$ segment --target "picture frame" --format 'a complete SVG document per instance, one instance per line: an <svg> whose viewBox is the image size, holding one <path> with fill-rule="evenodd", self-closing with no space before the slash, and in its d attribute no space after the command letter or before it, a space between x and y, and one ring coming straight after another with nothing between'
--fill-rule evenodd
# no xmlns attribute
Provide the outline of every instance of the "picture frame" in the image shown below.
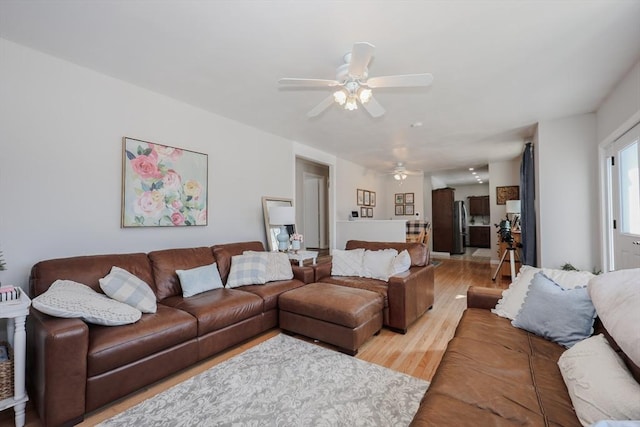
<svg viewBox="0 0 640 427"><path fill-rule="evenodd" d="M404 204L414 204L414 193L404 193Z"/></svg>
<svg viewBox="0 0 640 427"><path fill-rule="evenodd" d="M374 191L370 192L370 206L375 207L376 205L376 192L372 192Z"/></svg>
<svg viewBox="0 0 640 427"><path fill-rule="evenodd" d="M123 136L122 143L122 180L121 203L121 228L204 226L208 226L208 155L203 153Z"/></svg>
<svg viewBox="0 0 640 427"><path fill-rule="evenodd" d="M398 216L404 215L404 205L397 205L399 204L395 205L395 215Z"/></svg>
<svg viewBox="0 0 640 427"><path fill-rule="evenodd" d="M357 206L362 206L364 203L364 190L360 189L357 189Z"/></svg>
<svg viewBox="0 0 640 427"><path fill-rule="evenodd" d="M516 185L514 186L504 186L496 187L496 205L505 205L508 200L520 200L519 187L520 186Z"/></svg>
<svg viewBox="0 0 640 427"><path fill-rule="evenodd" d="M366 190L364 190L364 192L363 197L364 195L363 202L364 206L369 206L370 204L370 191Z"/></svg>
<svg viewBox="0 0 640 427"><path fill-rule="evenodd" d="M372 218L373 218L373 208L369 207L368 209L367 207L367 217Z"/></svg>
<svg viewBox="0 0 640 427"><path fill-rule="evenodd" d="M414 210L414 205L412 204L406 204L404 207L404 215L414 215L415 211Z"/></svg>
<svg viewBox="0 0 640 427"><path fill-rule="evenodd" d="M405 203L404 198L404 193L395 193L395 205L402 205Z"/></svg>
<svg viewBox="0 0 640 427"><path fill-rule="evenodd" d="M360 210L360 217L362 218L366 218L367 216L367 208L365 207L361 207Z"/></svg>

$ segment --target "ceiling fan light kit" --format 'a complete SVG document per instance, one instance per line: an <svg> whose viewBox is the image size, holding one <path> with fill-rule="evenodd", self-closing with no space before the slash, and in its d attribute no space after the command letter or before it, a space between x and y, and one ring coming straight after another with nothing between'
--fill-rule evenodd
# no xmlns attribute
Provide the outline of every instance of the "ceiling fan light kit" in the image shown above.
<svg viewBox="0 0 640 427"><path fill-rule="evenodd" d="M389 87L405 87L428 86L433 82L433 75L426 73L420 74L398 75L379 77L368 79L368 65L372 57L375 48L372 44L365 42L354 43L352 51L343 56L345 63L338 67L335 80L297 78L283 78L278 81L282 84L291 84L315 87L338 87L340 88L306 114L310 117L314 117L318 115L335 102L348 111L358 110L358 101L373 118L382 116L386 110L377 102L373 96L372 88Z"/></svg>

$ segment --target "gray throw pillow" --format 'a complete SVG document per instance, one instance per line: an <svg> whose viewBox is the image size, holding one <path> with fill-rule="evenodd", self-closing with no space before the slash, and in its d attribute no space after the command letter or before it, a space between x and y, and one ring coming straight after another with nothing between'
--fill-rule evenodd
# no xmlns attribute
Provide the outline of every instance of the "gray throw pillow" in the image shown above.
<svg viewBox="0 0 640 427"><path fill-rule="evenodd" d="M564 289L546 276L541 272L535 274L521 309L512 323L513 326L526 330L569 348L578 342L590 336L593 332L593 324L596 313L586 288Z"/></svg>

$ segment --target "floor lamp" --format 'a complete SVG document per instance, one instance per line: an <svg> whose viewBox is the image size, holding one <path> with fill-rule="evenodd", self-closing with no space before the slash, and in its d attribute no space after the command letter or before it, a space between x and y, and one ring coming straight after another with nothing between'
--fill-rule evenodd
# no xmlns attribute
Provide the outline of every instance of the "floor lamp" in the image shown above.
<svg viewBox="0 0 640 427"><path fill-rule="evenodd" d="M295 208L290 206L277 206L269 209L269 223L272 225L276 225L280 226L280 232L277 236L278 246L278 251L284 252L288 250L289 246L289 235L287 229L287 225L291 225L295 223Z"/></svg>

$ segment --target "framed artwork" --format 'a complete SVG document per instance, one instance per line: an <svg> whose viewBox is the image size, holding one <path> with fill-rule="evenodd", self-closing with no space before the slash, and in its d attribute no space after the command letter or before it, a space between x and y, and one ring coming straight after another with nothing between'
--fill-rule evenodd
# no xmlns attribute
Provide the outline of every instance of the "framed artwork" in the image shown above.
<svg viewBox="0 0 640 427"><path fill-rule="evenodd" d="M367 208L367 217L372 218L373 218L373 208Z"/></svg>
<svg viewBox="0 0 640 427"><path fill-rule="evenodd" d="M362 206L364 203L364 190L360 189L357 189L357 206Z"/></svg>
<svg viewBox="0 0 640 427"><path fill-rule="evenodd" d="M414 215L414 205L412 204L408 204L404 206L404 215Z"/></svg>
<svg viewBox="0 0 640 427"><path fill-rule="evenodd" d="M395 205L395 215L399 216L400 215L404 215L404 205Z"/></svg>
<svg viewBox="0 0 640 427"><path fill-rule="evenodd" d="M508 200L520 200L519 190L519 186L502 186L500 187L496 187L496 195L497 205L505 205Z"/></svg>
<svg viewBox="0 0 640 427"><path fill-rule="evenodd" d="M366 218L367 216L367 208L365 207L361 207L360 210L360 217L362 218Z"/></svg>
<svg viewBox="0 0 640 427"><path fill-rule="evenodd" d="M398 205L402 205L405 203L404 198L404 193L395 193L395 204ZM396 205L396 209L397 211L397 207Z"/></svg>
<svg viewBox="0 0 640 427"><path fill-rule="evenodd" d="M404 193L404 203L407 204L413 204L414 202L414 193Z"/></svg>
<svg viewBox="0 0 640 427"><path fill-rule="evenodd" d="M374 191L370 192L370 206L376 207L376 192L372 192Z"/></svg>
<svg viewBox="0 0 640 427"><path fill-rule="evenodd" d="M206 226L208 222L207 208L208 196L208 155L192 151L135 139L123 137L121 227L166 227L189 226Z"/></svg>
<svg viewBox="0 0 640 427"><path fill-rule="evenodd" d="M364 190L364 206L369 206L370 204L370 191Z"/></svg>

